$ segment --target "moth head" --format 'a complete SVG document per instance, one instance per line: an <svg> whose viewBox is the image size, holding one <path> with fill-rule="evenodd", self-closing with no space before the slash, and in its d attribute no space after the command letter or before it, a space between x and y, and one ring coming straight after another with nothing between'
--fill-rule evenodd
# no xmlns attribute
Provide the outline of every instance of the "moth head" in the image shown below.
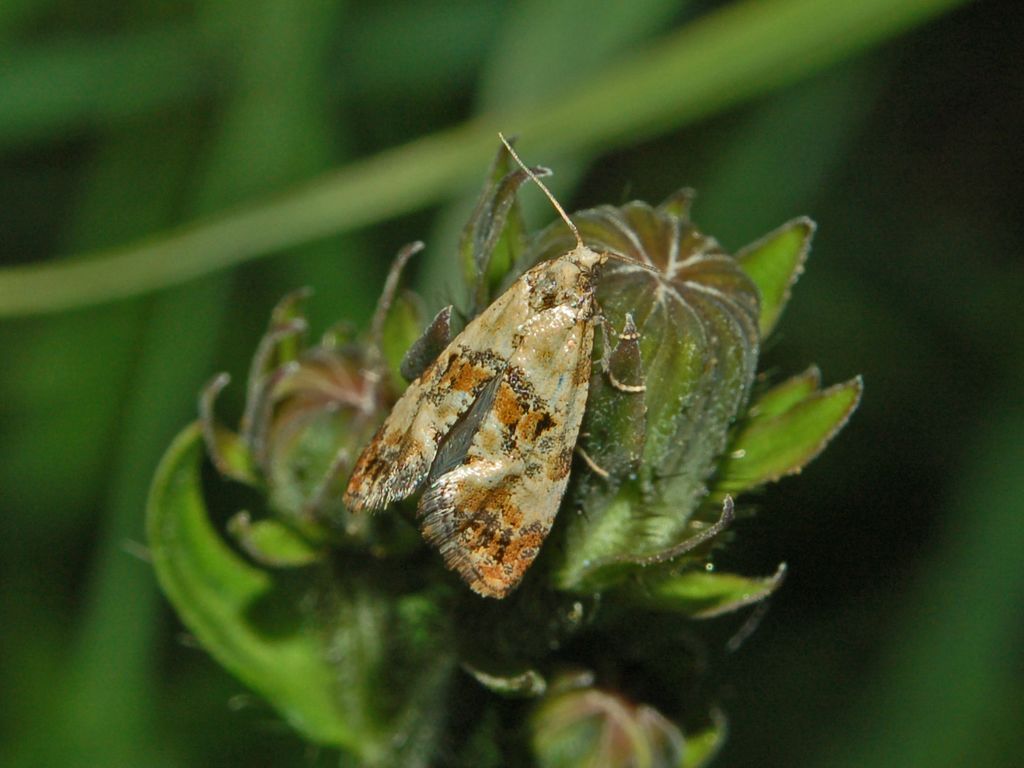
<svg viewBox="0 0 1024 768"><path fill-rule="evenodd" d="M575 306L592 300L598 269L607 259L607 255L596 252L585 245L579 245L559 258L553 259L535 268L531 283L530 304L533 311L542 311L557 306Z"/></svg>

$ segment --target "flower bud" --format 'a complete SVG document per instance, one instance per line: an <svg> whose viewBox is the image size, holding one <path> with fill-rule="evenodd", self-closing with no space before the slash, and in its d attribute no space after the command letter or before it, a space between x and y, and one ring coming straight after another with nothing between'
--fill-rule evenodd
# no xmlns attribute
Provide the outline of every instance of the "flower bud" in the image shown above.
<svg viewBox="0 0 1024 768"><path fill-rule="evenodd" d="M545 698L536 709L531 721L533 746L538 765L547 768L568 768L598 766L609 768L674 768L684 764L685 746L684 736L679 728L653 707L633 702L621 695L589 686L567 689L563 686Z"/></svg>
<svg viewBox="0 0 1024 768"><path fill-rule="evenodd" d="M340 499L357 454L370 439L397 398L397 361L386 361L382 349L390 316L416 311L407 301L394 301L400 271L409 258L423 246L417 243L405 248L396 259L366 339L355 339L341 329L331 329L317 344L305 344L306 324L299 307L307 292L288 294L277 306L251 365L243 418L237 436L216 423L212 414L213 399L228 381L226 375L213 380L201 399L201 412L208 449L220 472L264 491L271 514L313 543L369 543L372 527L383 528L390 523L376 521L369 515L349 515ZM411 340L402 338L389 346L405 349ZM250 531L250 525L236 526L237 531ZM243 542L250 551L255 540ZM410 324L420 326L418 317Z"/></svg>
<svg viewBox="0 0 1024 768"><path fill-rule="evenodd" d="M706 527L693 516L707 494L706 482L727 442L728 431L747 399L757 366L759 300L757 288L730 255L688 219L689 194L683 191L656 209L640 201L620 207L602 206L572 216L589 248L612 255L601 272L597 295L604 327L595 351L595 365L579 447L591 471L576 475L573 504L585 512L569 521L559 582L567 588L589 588L623 564L649 560L669 551ZM526 257L529 264L554 257L573 247L573 237L563 223L556 222L541 233Z"/></svg>

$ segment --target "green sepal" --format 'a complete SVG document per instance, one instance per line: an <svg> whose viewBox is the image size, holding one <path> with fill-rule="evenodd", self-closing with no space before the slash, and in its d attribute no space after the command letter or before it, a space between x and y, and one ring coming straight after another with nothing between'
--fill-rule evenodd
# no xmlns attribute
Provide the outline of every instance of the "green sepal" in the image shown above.
<svg viewBox="0 0 1024 768"><path fill-rule="evenodd" d="M243 511L235 514L228 522L228 531L245 551L258 563L273 567L300 567L309 565L321 559L324 554L323 549L316 546L288 525L274 519L252 520L248 512Z"/></svg>
<svg viewBox="0 0 1024 768"><path fill-rule="evenodd" d="M327 662L318 631L297 610L302 596L290 585L251 565L230 549L210 524L201 491L199 469L204 448L198 423L183 429L167 450L156 472L147 503L147 536L157 581L187 628L222 666L271 703L288 723L310 740L319 744L354 747L359 741L336 704L332 687L333 671Z"/></svg>
<svg viewBox="0 0 1024 768"><path fill-rule="evenodd" d="M579 448L581 455L589 457L589 469L596 477L591 481L603 484L609 477L620 478L635 474L639 468L645 445L647 408L644 389L645 378L639 343L639 336L631 315L627 314L624 329L610 350L603 349L612 339L602 339L602 363L594 366L590 382L588 405L588 431Z"/></svg>
<svg viewBox="0 0 1024 768"><path fill-rule="evenodd" d="M812 220L806 217L799 217L787 223L737 252L735 256L741 267L757 286L761 298L759 324L761 339L766 338L773 329L790 297L791 288L801 273L809 251L810 245L816 226Z"/></svg>
<svg viewBox="0 0 1024 768"><path fill-rule="evenodd" d="M761 601L778 589L784 578L786 569L783 563L772 576L760 578L748 577L737 574L695 569L679 573L642 577L639 583L631 588L630 595L651 609L681 613L691 618L700 619L710 618L728 613Z"/></svg>
<svg viewBox="0 0 1024 768"><path fill-rule="evenodd" d="M548 687L546 679L540 671L528 666L523 666L518 668L494 669L485 669L463 661L462 668L479 683L493 693L506 698L533 698L544 695Z"/></svg>
<svg viewBox="0 0 1024 768"><path fill-rule="evenodd" d="M383 325L380 342L382 355L389 375L391 386L395 392L403 391L408 382L403 373L403 362L407 352L423 334L423 311L418 297L411 292L405 291L397 295L388 310Z"/></svg>
<svg viewBox="0 0 1024 768"><path fill-rule="evenodd" d="M291 328L296 320L300 322L300 328L305 328L305 319L302 313L302 304L314 293L310 287L304 287L292 291L285 295L272 310L268 333L272 333L276 330ZM269 362L271 368L297 360L302 348L301 338L295 334L288 333L275 344L273 359Z"/></svg>
<svg viewBox="0 0 1024 768"><path fill-rule="evenodd" d="M714 494L738 493L798 472L819 454L844 425L859 403L862 392L862 379L858 377L823 390L815 390L797 400L793 395L806 387L810 377L805 373L766 393L750 410L755 414L742 424L731 441L713 484ZM764 401L767 407L758 407Z"/></svg>
<svg viewBox="0 0 1024 768"><path fill-rule="evenodd" d="M685 187L677 190L659 204L658 209L661 212L685 222L689 222L693 203L696 197L696 191L691 188Z"/></svg>
<svg viewBox="0 0 1024 768"><path fill-rule="evenodd" d="M473 317L490 303L524 248L526 232L517 196L518 189L530 176L516 165L506 147L502 145L497 152L488 176L488 181L482 192L472 216L463 230L459 245L459 254L464 281L472 293L468 316ZM538 176L550 175L550 170L537 167L533 172Z"/></svg>
<svg viewBox="0 0 1024 768"><path fill-rule="evenodd" d="M630 570L629 566L616 562L616 553L630 550L630 542L633 536L632 513L634 506L639 503L640 496L634 482L619 488L614 497L607 501L600 517L587 521L589 525L566 526L567 548L572 556L562 557L555 573L555 582L560 589L581 593L599 592L621 581Z"/></svg>
<svg viewBox="0 0 1024 768"><path fill-rule="evenodd" d="M260 482L254 458L245 442L240 435L218 423L215 414L215 404L217 396L230 383L230 376L226 373L221 373L208 382L201 392L199 399L200 426L209 456L217 469L224 476L245 484L256 487Z"/></svg>
<svg viewBox="0 0 1024 768"><path fill-rule="evenodd" d="M717 520L710 523L705 520L706 514L714 505L700 505L688 523L659 549L641 548L651 537L645 537L644 518L638 519L634 512L639 503L636 485L631 483L623 486L588 533L589 537L580 548L581 557L565 560L556 577L560 588L579 592L604 591L622 583L631 577L642 578L663 569L677 568L684 561L701 559L720 534L731 525L735 517L733 499L728 495L723 495L721 512Z"/></svg>
<svg viewBox="0 0 1024 768"><path fill-rule="evenodd" d="M716 709L711 712L711 723L705 728L698 731L686 733L683 759L678 768L704 768L715 758L725 742L728 734L728 726L724 715Z"/></svg>
<svg viewBox="0 0 1024 768"><path fill-rule="evenodd" d="M805 371L792 377L764 392L749 406L747 413L747 419L775 417L781 415L811 395L820 388L821 378L819 369L812 365Z"/></svg>
<svg viewBox="0 0 1024 768"><path fill-rule="evenodd" d="M455 666L442 596L408 590L420 588L401 566L354 555L352 562L323 562L317 567L269 572L250 565L227 545L210 523L201 493L200 466L203 445L199 426L194 424L179 434L158 466L147 507L147 534L157 579L185 626L218 662L272 705L305 738L317 744L344 748L364 766L428 766L447 712L435 703L445 699Z"/></svg>

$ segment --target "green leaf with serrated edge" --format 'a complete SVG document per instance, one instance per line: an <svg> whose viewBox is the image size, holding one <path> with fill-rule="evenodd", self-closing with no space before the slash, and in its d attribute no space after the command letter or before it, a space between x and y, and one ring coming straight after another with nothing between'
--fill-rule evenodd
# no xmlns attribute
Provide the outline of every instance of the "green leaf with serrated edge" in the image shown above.
<svg viewBox="0 0 1024 768"><path fill-rule="evenodd" d="M203 448L199 425L193 424L182 431L167 450L156 472L147 504L147 536L157 580L186 627L225 668L269 701L292 726L316 743L356 748L356 737L334 704L332 686L333 675L316 632L297 612L299 595L279 584L271 575L246 563L229 548L210 524L201 492L199 471Z"/></svg>
<svg viewBox="0 0 1024 768"><path fill-rule="evenodd" d="M292 528L276 520L268 519L253 522L247 512L239 512L228 521L228 531L254 560L262 564L274 567L299 567L311 564L322 557L323 550L316 547Z"/></svg>
<svg viewBox="0 0 1024 768"><path fill-rule="evenodd" d="M685 745L683 759L678 768L702 768L710 764L711 760L716 756L725 742L728 731L727 723L724 716L716 710L712 712L712 724L705 729L697 732L685 734Z"/></svg>
<svg viewBox="0 0 1024 768"><path fill-rule="evenodd" d="M639 586L633 588L640 600L650 608L682 613L692 618L710 618L734 611L765 599L779 587L785 575L785 566L781 565L773 576L758 578L746 577L738 574L699 570L694 570L653 578L643 578Z"/></svg>
<svg viewBox="0 0 1024 768"><path fill-rule="evenodd" d="M761 311L759 322L761 338L765 338L770 334L790 297L791 288L802 271L816 226L808 217L801 217L791 221L737 252L735 256L740 265L757 286L761 297Z"/></svg>
<svg viewBox="0 0 1024 768"><path fill-rule="evenodd" d="M817 391L820 386L820 372L816 366L811 366L804 372L792 377L764 392L754 400L747 411L747 418L751 420L777 416L783 413Z"/></svg>
<svg viewBox="0 0 1024 768"><path fill-rule="evenodd" d="M862 380L857 377L846 382L812 394L780 414L751 420L737 433L719 467L719 472L713 483L715 493L738 493L799 471L822 451L835 434L842 428L859 402L862 391Z"/></svg>

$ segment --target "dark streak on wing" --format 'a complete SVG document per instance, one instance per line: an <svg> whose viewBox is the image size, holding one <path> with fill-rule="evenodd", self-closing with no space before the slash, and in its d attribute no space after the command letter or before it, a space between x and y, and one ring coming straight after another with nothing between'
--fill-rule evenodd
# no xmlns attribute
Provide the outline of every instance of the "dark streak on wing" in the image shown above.
<svg viewBox="0 0 1024 768"><path fill-rule="evenodd" d="M463 413L440 442L435 459L430 469L427 484L433 483L439 476L445 474L463 461L482 419L491 408L501 379L500 374L485 385L469 409Z"/></svg>

